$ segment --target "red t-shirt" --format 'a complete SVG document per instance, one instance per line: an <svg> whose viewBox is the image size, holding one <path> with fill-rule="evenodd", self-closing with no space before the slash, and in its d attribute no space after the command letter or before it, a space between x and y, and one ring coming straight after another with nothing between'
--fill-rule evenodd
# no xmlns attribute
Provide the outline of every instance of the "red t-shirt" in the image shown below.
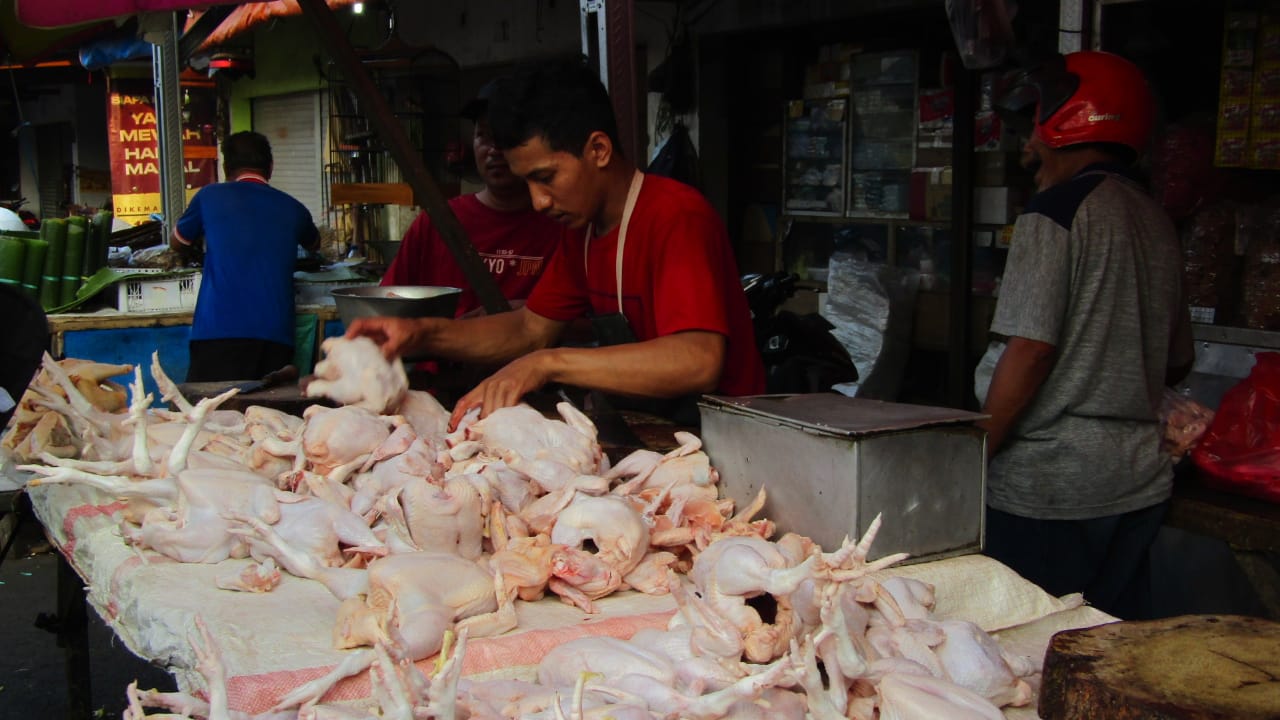
<svg viewBox="0 0 1280 720"><path fill-rule="evenodd" d="M565 232L562 225L532 210L504 212L486 206L471 194L452 198L448 203L507 300L526 299L529 295ZM403 237L401 248L381 281L381 285L426 285L459 287L464 290L459 299L457 314L461 315L479 306L479 300L427 214L423 212L414 221Z"/></svg>
<svg viewBox="0 0 1280 720"><path fill-rule="evenodd" d="M755 342L748 307L723 222L698 191L674 180L650 174L646 175L628 227L623 268L623 310L638 341L690 330L711 331L728 337L725 363L717 392L734 396L759 394L765 391L764 370ZM587 315L604 315L617 312L615 265L618 228L590 242L587 273L584 267L583 233L567 235L560 252L553 256L543 277L529 297L527 307L542 316L563 322Z"/></svg>

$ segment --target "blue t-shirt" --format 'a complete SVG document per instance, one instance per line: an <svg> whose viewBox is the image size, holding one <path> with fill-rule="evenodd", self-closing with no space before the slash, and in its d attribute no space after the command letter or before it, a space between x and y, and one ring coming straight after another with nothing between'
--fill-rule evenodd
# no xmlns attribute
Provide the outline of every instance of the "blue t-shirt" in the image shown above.
<svg viewBox="0 0 1280 720"><path fill-rule="evenodd" d="M261 339L293 346L295 333L293 274L298 246L313 247L319 235L308 210L295 198L260 181L243 180L209 185L198 191L177 223L177 233L185 240L196 245L203 236L205 249L203 273L190 339Z"/></svg>

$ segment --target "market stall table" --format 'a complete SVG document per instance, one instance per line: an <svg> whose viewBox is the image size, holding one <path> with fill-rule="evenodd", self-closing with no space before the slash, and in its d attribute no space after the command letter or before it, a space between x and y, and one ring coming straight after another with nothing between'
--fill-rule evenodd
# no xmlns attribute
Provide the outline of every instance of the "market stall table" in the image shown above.
<svg viewBox="0 0 1280 720"><path fill-rule="evenodd" d="M104 309L93 313L62 313L48 316L51 354L56 358L73 357L100 362L139 364L144 368L149 366L152 352L159 352L161 363L176 381L184 379L188 365L188 340L194 312L127 313L112 309ZM324 337L341 333L342 328L334 305L298 305L296 312L305 342L299 342L299 370L304 374L311 372ZM154 390L150 376L144 372L144 379L149 391Z"/></svg>
<svg viewBox="0 0 1280 720"><path fill-rule="evenodd" d="M221 647L227 670L229 701L233 711L262 713L287 692L333 668L345 655L329 646L339 601L318 583L287 576L273 593L237 593L216 589L213 579L248 562L232 560L216 565L180 564L151 552L139 553L122 543L118 530L123 505L90 488L52 485L30 488L32 506L51 540L86 584L88 601L134 653L171 670L184 690L203 689L189 637L197 615L203 619ZM981 556L967 556L893 569L893 573L917 577L937 586L938 616L967 618L995 634L1009 651L1040 659L1052 633L1062 629L1095 625L1113 619L1091 608L1051 597L994 561ZM591 616L551 598L534 603L518 603L519 628L499 637L476 639L469 643L463 674L481 677L530 677L539 659L551 648L577 636L598 635L626 638L641 628L665 628L675 609L671 597L623 593L598 601L601 612ZM365 675L341 682L326 698L326 702L363 700L371 692ZM1010 718L1035 718L1031 707L1007 711Z"/></svg>
<svg viewBox="0 0 1280 720"><path fill-rule="evenodd" d="M1179 480L1175 483L1169 511L1165 523L1172 527L1226 542L1270 617L1280 620L1280 574L1268 556L1280 555L1280 505L1261 500L1210 488L1201 479L1193 477Z"/></svg>

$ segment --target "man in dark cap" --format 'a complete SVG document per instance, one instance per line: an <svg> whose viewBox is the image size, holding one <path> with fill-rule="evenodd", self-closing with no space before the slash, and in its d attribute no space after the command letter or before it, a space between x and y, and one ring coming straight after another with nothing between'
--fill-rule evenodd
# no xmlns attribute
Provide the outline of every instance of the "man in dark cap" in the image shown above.
<svg viewBox="0 0 1280 720"><path fill-rule="evenodd" d="M488 105L495 83L490 83L462 108L462 115L474 123L473 144L476 169L485 187L478 192L452 198L449 204L504 296L518 305L528 296L560 240L563 230L559 224L533 210L528 188L523 179L512 174L503 153L493 143L488 120ZM459 287L463 289L457 308L457 315L464 315L479 307L479 300L428 215L423 211L404 234L400 250L381 281L381 285L426 285Z"/></svg>

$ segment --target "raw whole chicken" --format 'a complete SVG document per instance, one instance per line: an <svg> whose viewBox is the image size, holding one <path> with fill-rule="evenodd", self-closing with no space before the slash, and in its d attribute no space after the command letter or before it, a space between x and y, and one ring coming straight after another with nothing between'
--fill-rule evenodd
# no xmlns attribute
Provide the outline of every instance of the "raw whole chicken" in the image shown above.
<svg viewBox="0 0 1280 720"><path fill-rule="evenodd" d="M408 483L442 479L445 471L439 460L439 451L426 440L420 437L415 439L405 451L375 464L369 471L356 474L349 484L356 489L350 503L351 510L362 515L368 513L384 497L395 494Z"/></svg>
<svg viewBox="0 0 1280 720"><path fill-rule="evenodd" d="M149 548L180 562L193 563L216 563L226 559L247 557L248 549L239 536L230 532L233 521L227 516L251 516L272 524L280 519L280 511L276 496L277 491L269 480L250 472L235 473L218 470L187 470L177 476L177 503L173 508L160 507L149 511L143 518L140 528L125 522L120 530L127 542L137 547Z"/></svg>
<svg viewBox="0 0 1280 720"><path fill-rule="evenodd" d="M696 558L689 575L712 612L720 616L739 633L745 657L752 662L767 662L780 656L788 647L799 627L788 596L813 574L814 557L794 567L775 544L759 538L745 537L729 537L714 542ZM746 601L765 594L772 595L778 604L772 622L766 622L755 608Z"/></svg>
<svg viewBox="0 0 1280 720"><path fill-rule="evenodd" d="M124 408L126 400L124 388L107 379L132 371L132 365L109 365L71 358L56 362L46 353L41 369L18 402L8 429L0 440L0 446L13 451L14 458L20 462L32 462L45 452L61 457L79 456L84 448L83 440L72 431L66 417L61 412L48 408L49 401L67 400L67 393L49 366L53 365L70 386L90 405L101 413L110 414Z"/></svg>
<svg viewBox="0 0 1280 720"><path fill-rule="evenodd" d="M1032 688L1018 675L1024 675L1035 669L1017 659L1012 663L993 638L973 623L959 620L945 620L935 622L944 634L944 641L933 648L943 668L947 679L980 695L998 706L1012 705L1019 706L1028 704L1033 696Z"/></svg>
<svg viewBox="0 0 1280 720"><path fill-rule="evenodd" d="M620 575L625 575L635 568L644 556L649 540L649 530L639 512L624 498L613 495L595 497L578 493L566 508L559 512L551 536L552 543L580 551L588 540L594 548L596 557L609 565Z"/></svg>
<svg viewBox="0 0 1280 720"><path fill-rule="evenodd" d="M555 687L571 686L587 673L597 673L603 677L598 681L602 689L615 690L632 697L627 704L639 704L662 717L697 718L721 718L735 703L756 698L766 689L784 682L789 664L781 662L752 674L745 673L723 688L707 693L702 685L696 682L690 686L679 686L676 661L661 652L650 650L632 642L606 637L587 637L566 642L549 651L537 667L539 684Z"/></svg>
<svg viewBox="0 0 1280 720"><path fill-rule="evenodd" d="M484 504L474 485L465 478L453 477L441 482L431 482L424 480L411 480L401 485L398 492L385 495L379 506L394 527L402 531L402 538L413 546L421 549L452 553L468 560L478 559L483 551L484 519Z"/></svg>
<svg viewBox="0 0 1280 720"><path fill-rule="evenodd" d="M950 682L926 675L920 675L896 673L884 676L878 684L880 720L936 720L942 718L949 720L1001 720L1004 716L998 708L977 694Z"/></svg>
<svg viewBox="0 0 1280 720"><path fill-rule="evenodd" d="M483 419L463 424L447 438L454 460L461 460L482 453L491 458L504 460L511 467L523 471L518 464L525 463L534 480L547 483L545 490L556 489L563 482L564 472L573 475L596 475L603 471L602 465L607 459L596 440L596 429L589 419L569 403L561 402L556 407L565 422L559 422L545 418L539 412L524 404L498 409Z"/></svg>
<svg viewBox="0 0 1280 720"><path fill-rule="evenodd" d="M347 406L333 409L313 405L304 412L306 423L301 438L304 457L315 473L329 475L340 468L344 470L344 476L358 469L381 444L391 436L391 421L358 406Z"/></svg>
<svg viewBox="0 0 1280 720"><path fill-rule="evenodd" d="M515 626L514 608L506 603L500 612L493 576L477 564L450 553L422 552L389 556L372 562L368 569L368 591L366 597L347 598L340 609L334 635L335 647L348 648L381 643L397 646L405 657L417 660L429 658L441 649L445 631L453 628L456 622L472 619L466 626L472 636L481 637L510 629Z"/></svg>
<svg viewBox="0 0 1280 720"><path fill-rule="evenodd" d="M396 414L403 416L412 427L417 435L442 444L447 428L450 412L445 408L428 392L409 390L395 409Z"/></svg>
<svg viewBox="0 0 1280 720"><path fill-rule="evenodd" d="M281 492L277 494L279 518L274 524L274 529L286 543L317 559L320 563L329 567L343 566L350 555L358 553L374 557L385 556L389 550L374 534L365 520L345 507L311 496L302 496ZM271 548L249 541L250 555L260 562L276 556Z"/></svg>
<svg viewBox="0 0 1280 720"><path fill-rule="evenodd" d="M307 397L327 397L343 405L360 407L376 414L384 414L398 407L408 389L407 377L400 361L388 361L374 342L366 337L349 338L333 337L323 341L321 347L326 357L315 365L316 378L306 386Z"/></svg>

